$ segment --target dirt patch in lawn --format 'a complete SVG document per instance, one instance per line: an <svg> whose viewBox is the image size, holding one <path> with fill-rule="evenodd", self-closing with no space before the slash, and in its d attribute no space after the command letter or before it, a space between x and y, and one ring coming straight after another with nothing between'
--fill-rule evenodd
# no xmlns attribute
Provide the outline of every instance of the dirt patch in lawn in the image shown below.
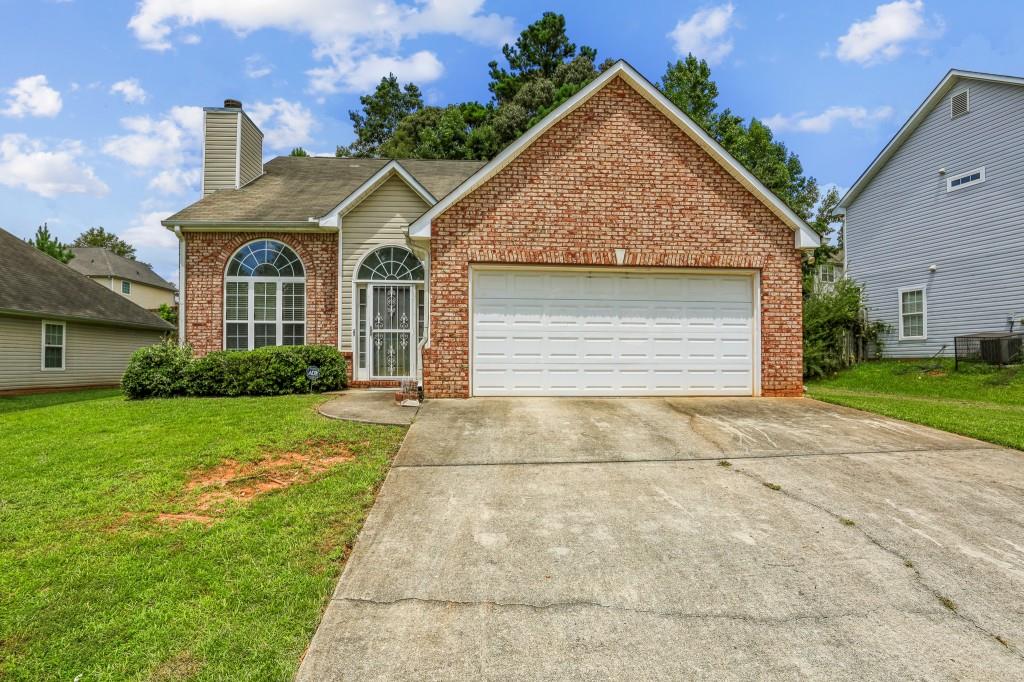
<svg viewBox="0 0 1024 682"><path fill-rule="evenodd" d="M210 525L216 523L230 504L245 503L260 495L308 482L335 466L353 459L354 455L348 447L342 444L308 441L302 450L273 454L252 462L242 462L228 458L212 468L196 471L186 483L182 492L170 502L182 511L157 513L157 521L173 525L192 522ZM129 517L139 516L131 513ZM121 520L126 523L130 518Z"/></svg>

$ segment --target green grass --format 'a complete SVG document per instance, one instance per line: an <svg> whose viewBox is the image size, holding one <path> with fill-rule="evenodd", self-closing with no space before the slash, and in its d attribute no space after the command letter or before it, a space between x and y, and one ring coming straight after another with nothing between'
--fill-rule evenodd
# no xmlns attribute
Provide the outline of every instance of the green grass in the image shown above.
<svg viewBox="0 0 1024 682"><path fill-rule="evenodd" d="M1009 447L1024 449L1024 369L1018 367L998 368L970 364L960 371L955 371L951 360L935 361L879 361L863 363L830 378L808 383L809 395L814 398L933 427Z"/></svg>
<svg viewBox="0 0 1024 682"><path fill-rule="evenodd" d="M314 631L350 543L354 540L405 429L330 421L312 411L322 396L126 401L115 391L101 390L0 399L0 678L18 680L198 679L207 680L290 679ZM181 511L184 484L193 472L214 466L226 458L254 462L269 453L302 450L309 441L346 444L356 456L307 482L229 506L212 526L191 522L172 527L155 519L158 512Z"/></svg>

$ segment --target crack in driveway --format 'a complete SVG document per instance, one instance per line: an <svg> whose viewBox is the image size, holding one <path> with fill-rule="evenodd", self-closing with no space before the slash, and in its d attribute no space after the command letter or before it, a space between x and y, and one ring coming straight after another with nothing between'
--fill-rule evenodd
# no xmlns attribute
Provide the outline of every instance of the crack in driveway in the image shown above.
<svg viewBox="0 0 1024 682"><path fill-rule="evenodd" d="M917 584L944 606L945 611L984 635L992 639L1024 661L1024 653L1000 635L989 630L980 623L959 611L948 597L932 586L926 581L917 564L898 550L885 544L866 530L862 525L849 522L848 518L822 505L795 494L783 487L769 487L772 491L783 495L792 500L824 513L859 533L872 544L886 554L900 561L903 566L911 570ZM765 486L772 486L771 482L751 472L734 466L731 470Z"/></svg>
<svg viewBox="0 0 1024 682"><path fill-rule="evenodd" d="M400 597L393 599L376 599L356 597L335 597L331 600L383 606L411 603L445 606L516 608L540 611L549 610L568 610L576 608L593 608L682 620L726 620L761 625L778 625L794 622L808 621L815 622L849 618L868 618L880 612L886 611L926 617L946 617L951 613L945 608L932 610L897 609L887 606L857 611L847 611L825 614L801 614L789 616L766 617L744 614L713 612L692 612L639 608L586 600L575 600L538 603L489 600L458 600L421 597Z"/></svg>

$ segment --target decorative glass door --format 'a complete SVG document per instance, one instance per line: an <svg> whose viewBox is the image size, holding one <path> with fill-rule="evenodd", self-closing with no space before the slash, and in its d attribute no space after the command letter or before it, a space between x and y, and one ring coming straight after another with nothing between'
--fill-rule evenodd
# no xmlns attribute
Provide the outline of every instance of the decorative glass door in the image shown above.
<svg viewBox="0 0 1024 682"><path fill-rule="evenodd" d="M369 343L371 374L373 379L386 378L411 377L413 373L413 353L416 343L414 336L415 322L413 287L409 285L372 284L369 288L370 314Z"/></svg>

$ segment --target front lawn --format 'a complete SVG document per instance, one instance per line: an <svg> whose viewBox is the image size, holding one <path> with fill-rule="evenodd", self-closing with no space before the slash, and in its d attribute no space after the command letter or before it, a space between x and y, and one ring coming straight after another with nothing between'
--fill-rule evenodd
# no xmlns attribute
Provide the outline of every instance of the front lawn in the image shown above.
<svg viewBox="0 0 1024 682"><path fill-rule="evenodd" d="M1018 367L998 368L981 365L969 365L955 372L952 360L912 361L895 361L887 360L862 363L831 378L807 383L809 395L816 399L860 409L937 428L986 441L1024 450L1024 369Z"/></svg>
<svg viewBox="0 0 1024 682"><path fill-rule="evenodd" d="M403 436L404 429L330 421L313 412L321 396L126 401L114 390L0 398L0 679L160 680L291 679L314 631L344 559Z"/></svg>

